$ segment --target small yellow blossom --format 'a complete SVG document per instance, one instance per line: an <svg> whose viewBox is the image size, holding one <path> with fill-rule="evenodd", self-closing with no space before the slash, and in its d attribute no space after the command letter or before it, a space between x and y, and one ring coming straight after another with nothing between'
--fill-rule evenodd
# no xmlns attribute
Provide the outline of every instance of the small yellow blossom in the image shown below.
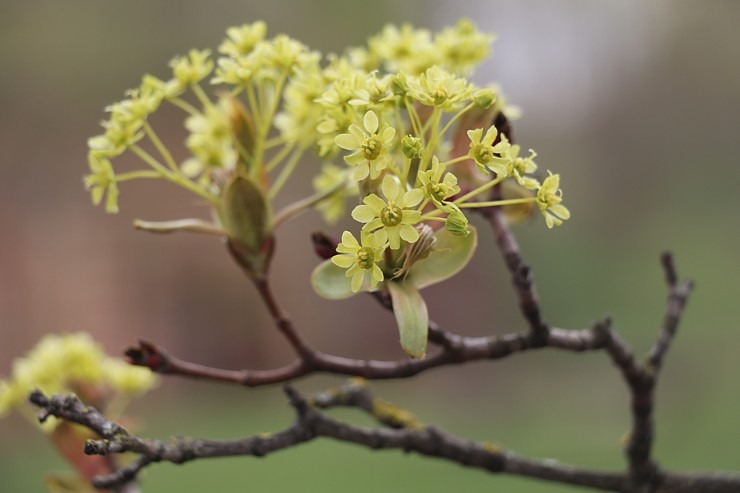
<svg viewBox="0 0 740 493"><path fill-rule="evenodd" d="M494 39L492 35L481 33L470 20L462 19L453 27L444 29L434 37L434 43L435 51L440 58L439 64L452 72L463 74L467 74L489 55L490 46Z"/></svg>
<svg viewBox="0 0 740 493"><path fill-rule="evenodd" d="M108 159L99 155L100 154L93 151L88 154L88 162L91 173L84 177L84 183L86 188L91 192L93 204L98 206L102 201L104 196L106 196L106 203L105 208L108 213L118 213L118 197L119 193L114 172L112 165Z"/></svg>
<svg viewBox="0 0 740 493"><path fill-rule="evenodd" d="M359 222L364 223L363 231L375 233L381 243L389 242L390 248L396 250L400 248L402 239L409 243L415 243L419 238L419 233L413 225L420 221L421 213L413 208L421 202L425 193L420 189L405 190L395 177L386 174L380 187L387 201L385 201L373 193L363 199L364 204L355 207L352 213L352 217Z"/></svg>
<svg viewBox="0 0 740 493"><path fill-rule="evenodd" d="M73 392L78 393L82 399L86 386L95 386L94 394L104 394L108 389L126 393L140 393L152 387L155 382L155 376L147 369L132 367L122 361L106 356L101 347L86 332L60 335L51 334L44 337L29 353L26 357L14 360L12 378L7 381L0 380L0 415L26 403L28 396L33 390L38 389L47 394L68 393ZM50 432L55 426L51 424L43 428Z"/></svg>
<svg viewBox="0 0 740 493"><path fill-rule="evenodd" d="M361 234L361 245L350 232L345 231L342 236L342 241L337 247L338 254L332 257L332 262L339 267L347 269L346 276L351 278L351 288L353 292L358 292L361 288L365 278L369 277L369 285L371 289L384 279L384 275L377 263L381 261L383 257L384 243L375 235Z"/></svg>
<svg viewBox="0 0 740 493"><path fill-rule="evenodd" d="M218 49L219 52L227 55L234 56L246 55L252 52L258 43L264 40L267 30L266 22L258 21L252 24L245 24L241 26L228 28L226 32L227 39L222 42Z"/></svg>
<svg viewBox="0 0 740 493"><path fill-rule="evenodd" d="M504 177L508 176L508 170L506 164L509 160L504 156L510 144L506 141L502 140L495 145L493 143L498 135L497 127L491 126L483 137L483 129L468 130L467 134L470 140L470 149L468 156L473 159L480 172L487 173L489 168L496 173L497 177Z"/></svg>
<svg viewBox="0 0 740 493"><path fill-rule="evenodd" d="M354 152L344 158L345 162L355 166L353 178L358 181L369 177L373 179L377 178L382 170L386 168L388 161L388 150L395 135L396 129L385 124L381 127L376 113L371 110L365 113L363 120L364 130L357 125L353 124L349 126L349 133L339 135L333 140L340 148Z"/></svg>
<svg viewBox="0 0 740 493"><path fill-rule="evenodd" d="M383 61L388 71L402 71L412 75L417 75L421 73L427 68L433 65L435 61L434 47L430 31L423 29L417 29L409 24L403 24L400 28L394 25L386 25L379 34L369 39L368 43L370 50L371 57L374 56Z"/></svg>
<svg viewBox="0 0 740 493"><path fill-rule="evenodd" d="M207 77L213 69L214 63L210 58L210 50L191 50L187 56L176 57L169 63L173 71L173 76L183 90L188 87L199 82Z"/></svg>
<svg viewBox="0 0 740 493"><path fill-rule="evenodd" d="M417 79L409 79L409 96L423 105L436 107L444 111L458 111L463 104L472 100L474 95L474 89L465 79L456 76L444 70L437 66L433 66L420 75Z"/></svg>
<svg viewBox="0 0 740 493"><path fill-rule="evenodd" d="M232 127L231 113L232 109L231 100L226 97L222 97L218 104L205 107L204 112L189 116L185 123L185 127L190 133L186 140L186 146L194 156L182 162L181 168L184 174L189 177L197 177L207 170L217 168L234 169L238 155ZM203 178L207 183L208 179L207 173Z"/></svg>
<svg viewBox="0 0 740 493"><path fill-rule="evenodd" d="M445 173L445 166L441 164L435 155L432 160L432 166L429 170L419 173L419 179L422 185L422 189L427 197L439 208L444 208L444 202L449 198L459 193L461 188L457 185L457 177L451 173Z"/></svg>
<svg viewBox="0 0 740 493"><path fill-rule="evenodd" d="M521 149L519 145L512 145L505 151L504 156L507 160L506 164L508 176L515 178L519 185L529 190L535 190L539 188L540 184L535 178L526 175L533 173L537 170L537 166L533 159L537 156L536 152L530 149L530 155L526 157L519 156ZM502 142L508 143L508 140L504 134L500 134Z"/></svg>
<svg viewBox="0 0 740 493"><path fill-rule="evenodd" d="M544 217L548 228L561 225L563 221L570 218L570 213L568 209L561 204L562 200L562 191L559 184L559 174L551 174L549 171L549 176L545 179L537 193L537 205Z"/></svg>

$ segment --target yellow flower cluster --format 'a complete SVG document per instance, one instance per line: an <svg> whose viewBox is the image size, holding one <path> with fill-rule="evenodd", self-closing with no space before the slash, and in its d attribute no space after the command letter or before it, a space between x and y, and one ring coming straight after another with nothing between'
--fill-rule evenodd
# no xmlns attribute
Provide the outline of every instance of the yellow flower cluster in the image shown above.
<svg viewBox="0 0 740 493"><path fill-rule="evenodd" d="M75 333L61 335L51 334L44 337L29 353L26 357L17 359L13 365L12 377L8 380L0 380L0 416L26 403L29 394L37 388L47 394L80 393L90 386L103 394L114 394L137 395L145 392L155 386L156 378L150 370L129 365L120 360L107 356L99 345L87 333Z"/></svg>
<svg viewBox="0 0 740 493"><path fill-rule="evenodd" d="M194 50L171 61L172 75L168 81L145 75L139 88L127 92L127 98L108 107L109 119L103 122L104 134L90 139L89 175L84 180L97 204L107 195L106 210L117 211L118 183L133 178L164 178L201 196L215 209L216 224L195 228L189 223L181 229L223 232L228 236L256 237L240 217L260 224L259 240L267 241L275 227L305 209L316 208L331 222L342 216L344 199L357 194L363 203L352 210L352 217L363 225L359 240L351 234L335 264L345 267L356 291L366 284L371 289L400 270L409 271L409 258L425 258L426 250L409 255L405 249L419 240L421 229L442 227L450 234L464 238L470 233L465 209L500 206L524 206L540 210L548 227L558 226L571 215L563 204L558 174L538 181L534 150L524 157L519 146L512 143L505 123L517 112L505 103L497 86L479 87L466 78L489 54L493 36L481 32L467 19L436 33L406 25L386 27L363 46L351 48L340 55L323 56L284 34L268 39L267 26L262 22L229 28L214 60L209 50ZM322 171L314 174L315 194L271 216L271 203L310 148L325 162ZM189 156L182 164L174 161L172 152L161 142L147 118L165 102L184 110ZM117 175L111 161L128 150L143 161L146 168ZM491 191L499 184L517 188L516 198L489 201ZM205 81L227 88L213 98L200 86ZM147 138L160 156L150 154L139 143ZM260 211L238 211L236 205L259 204ZM250 256L265 246L251 241L245 255ZM342 155L343 165L330 164ZM174 229L170 222L159 231Z"/></svg>

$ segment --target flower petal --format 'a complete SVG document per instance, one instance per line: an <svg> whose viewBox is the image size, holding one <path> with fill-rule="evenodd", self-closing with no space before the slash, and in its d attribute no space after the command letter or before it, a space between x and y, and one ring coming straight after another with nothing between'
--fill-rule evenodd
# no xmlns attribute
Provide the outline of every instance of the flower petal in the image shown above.
<svg viewBox="0 0 740 493"><path fill-rule="evenodd" d="M402 224L414 224L418 223L421 219L421 212L419 211L405 209L402 213Z"/></svg>
<svg viewBox="0 0 740 493"><path fill-rule="evenodd" d="M381 134L381 140L383 144L389 144L393 139L395 135L396 131L394 127L389 127L385 128Z"/></svg>
<svg viewBox="0 0 740 493"><path fill-rule="evenodd" d="M354 292L358 292L361 288L365 273L365 270L359 269L352 275L351 286L351 290Z"/></svg>
<svg viewBox="0 0 740 493"><path fill-rule="evenodd" d="M401 236L400 238L399 226L393 227L387 227L379 231L379 232L383 231L387 232L388 239L389 243L391 249L396 250L400 248L400 244Z"/></svg>
<svg viewBox="0 0 740 493"><path fill-rule="evenodd" d="M387 203L374 194L370 194L363 199L363 202L368 206L374 211L376 215L379 215L384 208L387 207Z"/></svg>
<svg viewBox="0 0 740 493"><path fill-rule="evenodd" d="M424 190L416 188L418 189L413 189L405 193L401 202L401 206L404 208L410 208L415 206L419 204L423 200L424 196Z"/></svg>
<svg viewBox="0 0 740 493"><path fill-rule="evenodd" d="M373 209L373 208L367 205L358 205L352 210L351 214L352 218L359 222L364 223L368 223L377 217L377 213Z"/></svg>
<svg viewBox="0 0 740 493"><path fill-rule="evenodd" d="M378 229L383 227L383 223L382 222L379 218L375 218L363 226L362 231L367 232L371 232Z"/></svg>
<svg viewBox="0 0 740 493"><path fill-rule="evenodd" d="M419 239L420 235L417 229L412 226L407 224L404 224L399 227L400 237L405 241L409 243L415 243Z"/></svg>
<svg viewBox="0 0 740 493"><path fill-rule="evenodd" d="M342 240L342 244L349 247L356 249L360 247L359 243L352 233L348 231L344 231L341 238Z"/></svg>
<svg viewBox="0 0 740 493"><path fill-rule="evenodd" d="M365 113L363 121L365 129L371 134L375 134L377 132L379 125L379 121L377 116L374 111L370 110Z"/></svg>
<svg viewBox="0 0 740 493"><path fill-rule="evenodd" d="M343 268L347 268L351 267L355 260L352 256L346 255L336 255L331 258L332 263L337 266Z"/></svg>
<svg viewBox="0 0 740 493"><path fill-rule="evenodd" d="M562 219L566 220L570 218L570 213L568 209L564 206L560 204L556 204L549 207L548 211Z"/></svg>
<svg viewBox="0 0 740 493"><path fill-rule="evenodd" d="M491 126L487 131L485 135L482 140L482 144L486 145L487 146L491 146L493 143L498 133L498 132L495 126Z"/></svg>
<svg viewBox="0 0 740 493"><path fill-rule="evenodd" d="M374 233L375 239L375 241L374 239L376 245L385 245L388 240L388 233L386 228L381 228L383 229L380 229Z"/></svg>
<svg viewBox="0 0 740 493"><path fill-rule="evenodd" d="M399 197L402 191L400 185L394 177L390 175L386 175L383 179L381 187L383 193L387 200L396 202L400 202Z"/></svg>
<svg viewBox="0 0 740 493"><path fill-rule="evenodd" d="M353 180L358 181L363 180L368 177L369 173L369 167L367 162L364 162L357 165L353 173Z"/></svg>
<svg viewBox="0 0 740 493"><path fill-rule="evenodd" d="M339 134L334 139L335 144L341 148L347 150L355 150L359 148L360 144L354 136L350 134Z"/></svg>

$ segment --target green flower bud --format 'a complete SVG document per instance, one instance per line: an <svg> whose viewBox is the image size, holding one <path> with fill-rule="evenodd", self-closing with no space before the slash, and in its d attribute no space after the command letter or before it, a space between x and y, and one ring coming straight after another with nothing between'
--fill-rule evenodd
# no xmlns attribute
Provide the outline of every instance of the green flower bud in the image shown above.
<svg viewBox="0 0 740 493"><path fill-rule="evenodd" d="M249 276L257 277L264 275L267 270L273 252L272 216L269 203L262 189L251 179L237 174L226 188L223 194L220 213L224 228L228 236L230 250L234 258Z"/></svg>
<svg viewBox="0 0 740 493"><path fill-rule="evenodd" d="M420 158L423 147L421 139L417 137L411 135L407 135L402 138L401 142L401 146L403 154L410 159Z"/></svg>
<svg viewBox="0 0 740 493"><path fill-rule="evenodd" d="M446 219L446 230L453 235L456 236L467 237L470 233L468 226L468 221L465 215L457 208L450 212Z"/></svg>
<svg viewBox="0 0 740 493"><path fill-rule="evenodd" d="M392 75L390 82L390 88L393 94L400 96L405 96L409 90L409 86L406 74L402 72Z"/></svg>
<svg viewBox="0 0 740 493"><path fill-rule="evenodd" d="M496 100L496 96L493 90L489 89L480 89L474 93L473 97L473 101L475 106L481 109L486 109L490 107Z"/></svg>

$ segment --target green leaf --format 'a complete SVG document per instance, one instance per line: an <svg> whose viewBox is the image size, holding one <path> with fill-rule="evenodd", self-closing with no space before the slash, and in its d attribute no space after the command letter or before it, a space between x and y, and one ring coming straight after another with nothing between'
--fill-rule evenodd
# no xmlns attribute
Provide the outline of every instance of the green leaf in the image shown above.
<svg viewBox="0 0 740 493"><path fill-rule="evenodd" d="M226 189L223 195L221 209L221 218L230 240L237 243L248 251L259 252L262 248L264 243L271 234L271 214L269 205L263 192L255 182L249 178L237 174Z"/></svg>
<svg viewBox="0 0 740 493"><path fill-rule="evenodd" d="M471 226L469 236L456 236L445 230L438 230L435 234L437 242L429 256L416 262L410 269L405 282L415 285L416 289L421 289L448 279L464 268L471 259L477 244L477 230Z"/></svg>
<svg viewBox="0 0 740 493"><path fill-rule="evenodd" d="M401 345L404 351L412 358L424 358L426 350L428 327L428 316L427 307L417 288L411 283L407 281L396 282L390 281L386 283L393 302L393 309L399 330Z"/></svg>
<svg viewBox="0 0 740 493"><path fill-rule="evenodd" d="M311 280L314 290L321 296L328 299L345 299L357 294L351 290L351 277L346 276L347 269L339 267L333 264L329 258L317 266L312 273Z"/></svg>

